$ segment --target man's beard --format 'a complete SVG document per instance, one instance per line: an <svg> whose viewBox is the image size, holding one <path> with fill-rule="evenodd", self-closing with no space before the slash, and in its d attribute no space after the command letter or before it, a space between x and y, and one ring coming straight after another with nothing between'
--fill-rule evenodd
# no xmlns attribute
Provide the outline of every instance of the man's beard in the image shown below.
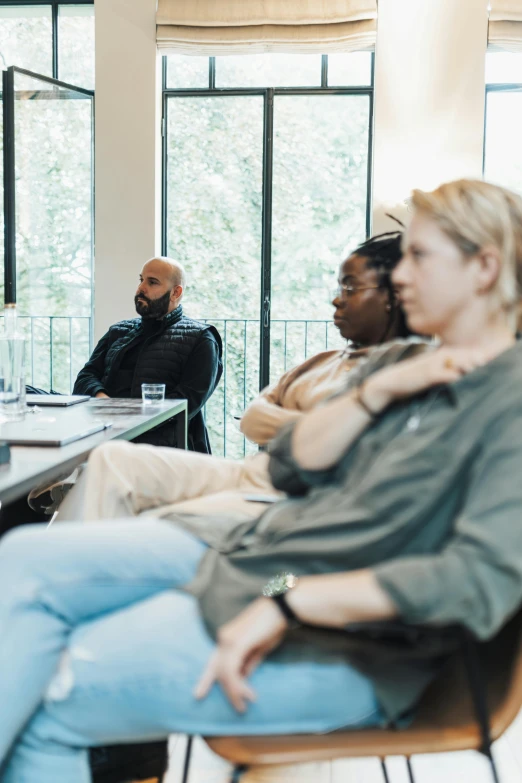
<svg viewBox="0 0 522 783"><path fill-rule="evenodd" d="M155 299L151 299L143 295L137 296L134 297L136 312L144 319L160 319L168 313L171 292L167 291L163 296Z"/></svg>

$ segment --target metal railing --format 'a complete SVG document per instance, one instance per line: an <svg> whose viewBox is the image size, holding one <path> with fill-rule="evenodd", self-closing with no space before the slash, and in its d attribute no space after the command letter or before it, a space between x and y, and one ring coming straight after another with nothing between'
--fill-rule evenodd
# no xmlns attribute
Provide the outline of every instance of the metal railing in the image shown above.
<svg viewBox="0 0 522 783"><path fill-rule="evenodd" d="M258 319L235 319L205 319L219 330L223 341L223 375L220 384L205 407L205 412L213 453L232 458L240 458L257 450L257 446L246 441L239 429L239 419L247 406L259 392L260 331ZM77 375L88 359L92 351L91 318L87 316L70 317L64 316L19 316L17 324L28 340L27 382L42 389L70 393ZM284 372L320 351L342 347L343 342L332 322L324 320L273 319L271 323L271 344L270 349L271 381L278 379Z"/></svg>
<svg viewBox="0 0 522 783"><path fill-rule="evenodd" d="M219 331L223 340L224 353L223 360L223 374L221 382L206 406L205 413L213 453L236 459L257 451L257 445L248 442L239 430L239 420L244 410L259 392L260 327L258 319L208 319ZM320 320L272 319L270 325L271 334L270 347L270 383L278 379L284 372L320 351L342 347L344 343L332 321Z"/></svg>
<svg viewBox="0 0 522 783"><path fill-rule="evenodd" d="M77 375L87 361L92 351L91 316L27 316L19 315L17 319L17 328L25 337L27 341L26 372L26 382L47 391L51 389L66 394L70 393Z"/></svg>

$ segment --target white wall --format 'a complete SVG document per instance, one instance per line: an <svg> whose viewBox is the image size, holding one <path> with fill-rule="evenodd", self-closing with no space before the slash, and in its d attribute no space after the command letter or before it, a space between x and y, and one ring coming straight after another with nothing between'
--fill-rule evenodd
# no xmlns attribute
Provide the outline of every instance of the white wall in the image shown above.
<svg viewBox="0 0 522 783"><path fill-rule="evenodd" d="M155 28L156 0L95 0L96 60L95 149L95 339L99 338L110 324L127 317L136 317L133 300L139 272L143 263L160 250L159 220L161 212L160 207L159 58L156 51Z"/></svg>
<svg viewBox="0 0 522 783"><path fill-rule="evenodd" d="M482 169L485 81L485 58L487 43L487 0L379 0L378 9L379 14L375 66L375 108L373 188L374 232L387 229L381 215L391 208L397 215L396 205L408 197L413 187L432 189L442 182L465 176L481 177Z"/></svg>

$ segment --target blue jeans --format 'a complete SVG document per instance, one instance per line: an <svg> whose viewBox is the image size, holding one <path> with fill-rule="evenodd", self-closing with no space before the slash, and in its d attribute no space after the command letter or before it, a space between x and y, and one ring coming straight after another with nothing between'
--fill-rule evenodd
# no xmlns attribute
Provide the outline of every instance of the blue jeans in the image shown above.
<svg viewBox="0 0 522 783"><path fill-rule="evenodd" d="M87 525L65 523L46 530L39 526L26 526L6 535L0 546L0 783L87 783L90 779L86 748L90 746L163 738L174 731L209 735L322 732L345 726L368 726L381 724L382 718L370 681L347 665L308 662L284 663L265 661L251 677L259 698L243 716L235 712L217 685L203 702L196 701L191 694L214 646L201 621L196 600L181 589L193 578L206 545L167 521L134 519Z"/></svg>

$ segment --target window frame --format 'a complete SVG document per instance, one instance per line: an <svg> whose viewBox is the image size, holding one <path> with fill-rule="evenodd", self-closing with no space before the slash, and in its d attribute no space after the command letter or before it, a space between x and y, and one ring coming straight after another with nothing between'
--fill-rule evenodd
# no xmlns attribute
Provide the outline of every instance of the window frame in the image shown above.
<svg viewBox="0 0 522 783"><path fill-rule="evenodd" d="M15 0L0 0L0 8L5 7L42 6L51 8L52 18L52 76L48 77L13 65L2 71L2 88L3 98L2 103L4 134L4 177L3 182L4 214L4 291L5 301L16 301L16 237L15 214L15 191L14 168L15 164L14 137L14 115L9 104L13 103L14 88L13 84L14 72L24 73L42 80L94 96L94 91L73 86L58 79L59 27L59 7L69 5L94 5L94 0ZM94 284L91 280L91 296L94 296L93 288ZM92 341L92 324L91 326L91 343Z"/></svg>
<svg viewBox="0 0 522 783"><path fill-rule="evenodd" d="M59 7L66 5L94 5L94 0L16 0L16 3L12 0L0 0L0 7L43 6L47 6L51 8L52 16L52 78L58 81L59 63L59 22Z"/></svg>
<svg viewBox="0 0 522 783"><path fill-rule="evenodd" d="M507 92L522 92L522 82L486 82L485 87L484 119L483 134L483 148L482 171L483 178L485 175L486 164L487 134L488 101L490 93Z"/></svg>
<svg viewBox="0 0 522 783"><path fill-rule="evenodd" d="M16 303L17 274L16 253L16 187L15 164L16 147L15 142L15 95L14 82L15 74L21 74L64 89L68 89L85 95L94 101L95 91L87 88L82 88L15 66L10 66L2 72L3 147L4 176L3 181L4 207L4 302ZM92 161L91 172L91 188L94 195L94 104L92 104L91 130L91 157ZM94 302L94 276L91 274L91 302ZM94 251L94 214L92 220L91 245ZM90 336L91 346L93 338L93 325L91 314ZM93 309L91 304L91 313Z"/></svg>
<svg viewBox="0 0 522 783"><path fill-rule="evenodd" d="M203 88L169 88L167 80L167 56L162 57L162 119L161 124L162 146L162 171L161 238L162 254L167 255L168 238L167 233L168 205L168 141L167 136L169 99L187 97L262 96L264 104L263 128L261 266L260 315L260 352L259 385L260 391L270 383L270 337L272 214L274 96L342 95L367 96L369 101L368 151L367 156L367 190L365 223L367 237L371 231L371 210L372 188L375 56L372 51L370 84L365 86L328 87L328 55L321 55L321 86L301 87L269 87L221 88L216 86L216 57L209 57L208 85Z"/></svg>

